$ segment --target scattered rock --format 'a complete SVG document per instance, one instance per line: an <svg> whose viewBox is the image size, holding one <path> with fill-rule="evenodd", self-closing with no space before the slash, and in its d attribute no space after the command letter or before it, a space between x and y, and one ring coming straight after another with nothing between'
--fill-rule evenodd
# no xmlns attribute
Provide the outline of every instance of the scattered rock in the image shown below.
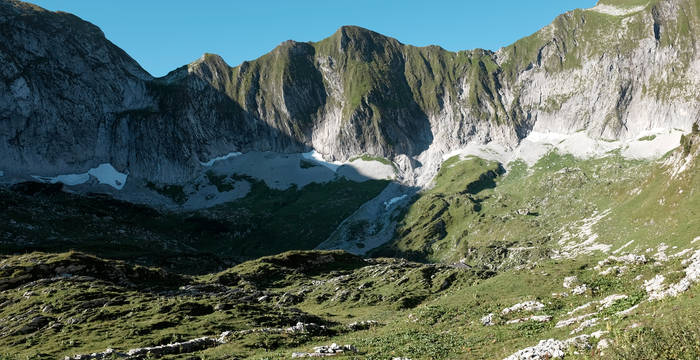
<svg viewBox="0 0 700 360"><path fill-rule="evenodd" d="M578 283L578 279L577 276L568 276L570 277L566 277L563 282L563 287L567 289L569 289L573 287L574 285Z"/></svg>
<svg viewBox="0 0 700 360"><path fill-rule="evenodd" d="M29 322L14 332L14 335L20 335L27 334L35 332L44 327L54 320L53 318L44 316L37 316L32 318Z"/></svg>
<svg viewBox="0 0 700 360"><path fill-rule="evenodd" d="M481 318L480 320L483 326L491 326L495 325L494 320L493 322L494 313L489 313L489 314Z"/></svg>
<svg viewBox="0 0 700 360"><path fill-rule="evenodd" d="M334 343L328 346L322 346L314 347L314 351L310 353L297 352L292 354L292 358L315 357L319 357L334 356L342 354L348 352L356 353L357 349L352 345L346 345L340 346Z"/></svg>
<svg viewBox="0 0 700 360"><path fill-rule="evenodd" d="M571 293L575 295L580 295L584 294L587 290L588 288L586 284L581 284L583 285L579 285L572 289Z"/></svg>
<svg viewBox="0 0 700 360"><path fill-rule="evenodd" d="M580 332L587 328L594 326L598 324L598 318L592 318L582 322L578 327L570 332L572 335Z"/></svg>
<svg viewBox="0 0 700 360"><path fill-rule="evenodd" d="M109 348L104 351L99 353L95 353L80 355L76 355L72 357L66 356L63 360L80 360L101 359L119 357L127 357L126 353L121 353L114 350L114 349Z"/></svg>
<svg viewBox="0 0 700 360"><path fill-rule="evenodd" d="M530 321L541 322L539 323L547 322L551 321L552 317L553 316L545 315L532 315L532 316L521 318L513 319L506 322L506 324L512 324L525 322Z"/></svg>
<svg viewBox="0 0 700 360"><path fill-rule="evenodd" d="M596 347L597 350L603 350L609 348L611 344L611 341L608 339L601 339L598 343Z"/></svg>
<svg viewBox="0 0 700 360"><path fill-rule="evenodd" d="M351 330L354 331L365 330L370 328L374 326L378 326L381 324L377 321L373 320L365 320L367 321L354 322L346 326Z"/></svg>
<svg viewBox="0 0 700 360"><path fill-rule="evenodd" d="M527 301L525 302L516 304L508 308L502 310L502 314L505 315L514 312L529 311L527 312L539 311L544 309L544 304L536 301Z"/></svg>
<svg viewBox="0 0 700 360"><path fill-rule="evenodd" d="M592 317L596 315L596 313L589 313L580 316L564 320L559 321L554 327L559 328L571 325L582 321Z"/></svg>
<svg viewBox="0 0 700 360"><path fill-rule="evenodd" d="M686 276L678 282L674 284L669 285L667 289L664 284L665 278L663 275L657 275L653 278L644 282L644 287L649 296L649 301L660 300L667 297L675 297L689 289L691 285L700 281L700 250L697 250L690 258L683 261L683 265L687 265L685 272Z"/></svg>
<svg viewBox="0 0 700 360"><path fill-rule="evenodd" d="M590 349L590 338L598 338L608 332L599 331L588 335L581 335L564 340L549 339L540 341L537 345L523 349L507 357L503 360L537 360L558 359L563 358L568 350L573 347L579 350L585 350Z"/></svg>

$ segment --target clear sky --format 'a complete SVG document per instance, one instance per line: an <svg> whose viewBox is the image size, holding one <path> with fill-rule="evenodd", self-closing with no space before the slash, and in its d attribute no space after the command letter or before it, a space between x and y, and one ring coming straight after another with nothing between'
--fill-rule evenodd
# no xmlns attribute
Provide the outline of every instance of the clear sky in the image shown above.
<svg viewBox="0 0 700 360"><path fill-rule="evenodd" d="M129 0L109 1L87 0L29 0L47 9L70 12L99 26L110 40L127 52L154 76L160 76L199 57L205 52L219 54L232 66L254 59L266 53L285 40L317 41L329 36L342 25L358 25L395 38L404 43L420 46L434 44L453 51L477 48L498 49L534 32L551 22L557 15L571 9L593 7L597 0L443 0L243 0Z"/></svg>

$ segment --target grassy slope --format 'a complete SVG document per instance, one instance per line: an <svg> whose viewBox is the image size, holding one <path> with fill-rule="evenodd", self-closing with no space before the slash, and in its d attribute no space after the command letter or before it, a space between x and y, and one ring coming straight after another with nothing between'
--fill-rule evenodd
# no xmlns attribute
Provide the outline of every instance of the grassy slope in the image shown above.
<svg viewBox="0 0 700 360"><path fill-rule="evenodd" d="M135 281L135 285L124 285L104 277L88 282L92 288L79 281L37 282L1 293L11 305L2 309L4 331L20 329L45 302L60 310L49 314L64 325L63 329L0 337L0 344L21 358L43 352L50 354L70 354L93 351L113 346L123 349L216 334L220 331L293 325L299 319L326 324L331 332L316 335L260 334L236 335L233 342L193 354L207 359L246 358L288 358L292 351L309 351L314 346L334 342L355 344L364 358L376 360L401 355L415 359L444 358L498 359L547 338L566 339L577 325L555 329L555 322L589 312L593 307L570 316L566 313L585 303L618 293L630 296L607 309L597 309L600 324L582 331L609 330L620 346L602 355L595 349L578 355L583 358L624 358L632 355L653 358L679 351L678 347L669 350L648 338L650 328L672 337L695 336L696 330L680 327L679 317L695 321L700 289L697 285L678 297L649 303L641 285L659 273L676 282L683 267L679 259L628 267L624 273L603 275L593 266L605 256L596 252L571 259L533 259L524 266L502 266L497 273L478 267L467 268L407 262L395 259L363 259L337 252L291 252L242 264L217 274L180 278L180 283L210 284L211 289L200 288L201 293L153 291ZM648 255L643 249L656 247L663 242L679 248L667 250L669 254L694 246L689 243L697 235L700 181L696 159L686 171L670 179L668 173L675 165L621 160L616 155L596 160L578 160L552 153L530 169L518 165L496 181L495 187L476 192L482 200L482 223L472 224L485 233L529 241L547 235L542 245L554 249L561 230L575 230L583 219L597 211L611 209L607 216L591 227L600 242L611 244L613 250L630 240L636 240L625 250ZM476 178L465 170L493 168L493 163L472 159L461 161L451 160L443 170L435 188L447 193L458 193ZM496 326L483 327L479 318L525 300L537 300L546 305L540 313L554 316L553 322L509 324L503 322L525 314L496 315ZM8 258L3 264L4 279L20 278L30 264L45 263L54 256L35 254ZM129 303L79 311L86 300L76 295L88 292L122 294ZM583 294L561 298L552 294L568 291L562 285L565 277L576 275L587 288ZM624 330L633 323L642 325L633 335L650 343L647 347L632 347ZM381 323L366 330L350 331L344 325L360 320L376 320ZM540 215L492 221L525 206ZM627 317L614 314L639 303L638 309ZM187 315L193 308L192 302L200 303L204 309L197 315ZM76 316L90 320L68 325L65 319ZM130 312L127 325L112 319ZM696 143L689 154L698 155ZM481 235L485 244L492 237ZM211 311L218 304L229 304ZM266 294L266 300L254 300ZM29 290L35 295L23 296Z"/></svg>
<svg viewBox="0 0 700 360"><path fill-rule="evenodd" d="M198 273L211 272L248 259L292 249L311 249L326 239L339 223L365 202L376 196L386 185L387 181L369 181L361 183L343 180L280 191L268 188L264 183L249 179L254 183L252 191L242 199L207 210L182 213L159 212L150 208L109 199L83 197L63 192L50 186L32 185L45 190L32 194L0 189L0 206L5 209L0 217L0 251L5 254L37 250L50 251L79 250L114 259L128 259L142 264L159 266L182 273ZM218 178L214 181L223 186L230 184Z"/></svg>

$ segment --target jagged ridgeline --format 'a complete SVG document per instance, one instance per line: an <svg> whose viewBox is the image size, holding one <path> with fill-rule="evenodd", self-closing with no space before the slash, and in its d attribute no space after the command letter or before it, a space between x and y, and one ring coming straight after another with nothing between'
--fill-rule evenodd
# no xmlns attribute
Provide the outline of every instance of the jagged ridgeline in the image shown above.
<svg viewBox="0 0 700 360"><path fill-rule="evenodd" d="M363 153L392 159L424 153L441 153L468 144L496 141L513 146L533 128L561 131L585 130L593 135L614 138L632 136L644 129L659 127L687 128L698 118L699 96L697 69L698 39L698 4L695 0L603 1L594 9L569 11L538 32L496 52L481 50L450 52L435 46L415 47L359 27L345 26L323 41L308 43L287 41L260 58L232 68L216 55L207 54L161 78L154 79L131 58L107 40L98 28L70 14L51 12L13 0L1 3L5 91L1 105L5 130L1 133L0 166L7 172L53 175L108 162L132 176L173 183L191 178L200 168L199 162L233 151L302 152L312 147L332 159L344 160ZM435 169L438 165L429 160L423 167ZM409 160L405 166L416 169L419 165Z"/></svg>
<svg viewBox="0 0 700 360"><path fill-rule="evenodd" d="M340 353L366 359L659 359L698 358L698 307L700 303L700 57L700 0L600 0L594 8L569 11L536 33L498 51L476 50L450 52L436 46L414 47L366 29L346 25L319 42L284 42L263 57L233 67L211 53L160 78L152 77L94 26L69 13L53 12L16 0L0 0L0 215L0 359L92 359L107 358L222 359L306 357Z"/></svg>

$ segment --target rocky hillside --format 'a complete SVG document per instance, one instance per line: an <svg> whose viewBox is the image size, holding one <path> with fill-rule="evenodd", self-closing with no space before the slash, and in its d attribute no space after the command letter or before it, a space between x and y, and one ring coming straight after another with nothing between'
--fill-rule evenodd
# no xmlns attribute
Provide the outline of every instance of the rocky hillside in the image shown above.
<svg viewBox="0 0 700 360"><path fill-rule="evenodd" d="M578 159L553 152L530 167L521 161L504 174L498 163L472 157L450 159L441 170L434 188L419 195L401 222L396 240L376 250L375 254L444 261L435 265L385 257L364 258L341 251L290 251L215 270L206 265L218 259L209 253L197 253L187 249L210 249L212 254L225 255L224 223L157 213L150 209L106 199L91 199L60 192L60 185L19 184L1 196L9 210L0 216L12 218L0 234L16 234L24 253L0 256L0 353L1 359L149 359L281 359L343 353L353 358L456 359L692 359L700 354L697 310L700 299L700 218L697 214L700 184L700 129L696 126L678 149L656 162L624 160L617 154L601 159ZM81 246L85 251L129 260L125 262L60 249ZM2 250L14 245L3 238ZM54 253L28 251L38 249Z"/></svg>
<svg viewBox="0 0 700 360"><path fill-rule="evenodd" d="M313 43L285 42L263 57L231 68L218 56L209 54L158 79L152 78L130 57L106 39L98 28L70 14L50 12L23 2L7 0L0 3L0 27L3 89L0 96L0 112L4 126L0 133L0 168L6 176L48 175L83 172L102 163L110 163L121 172L155 181L179 182L192 178L209 159L234 151L302 152L312 148L332 159L344 160L363 153L393 159L399 166L404 182L424 184L435 174L444 154L470 144L495 142L512 148L532 130L571 133L583 129L592 136L612 139L634 137L642 131L659 127L689 129L700 113L699 4L691 0L601 1L595 8L568 12L540 31L494 53L483 50L450 52L435 46L418 48L358 27L344 26L329 38Z"/></svg>

